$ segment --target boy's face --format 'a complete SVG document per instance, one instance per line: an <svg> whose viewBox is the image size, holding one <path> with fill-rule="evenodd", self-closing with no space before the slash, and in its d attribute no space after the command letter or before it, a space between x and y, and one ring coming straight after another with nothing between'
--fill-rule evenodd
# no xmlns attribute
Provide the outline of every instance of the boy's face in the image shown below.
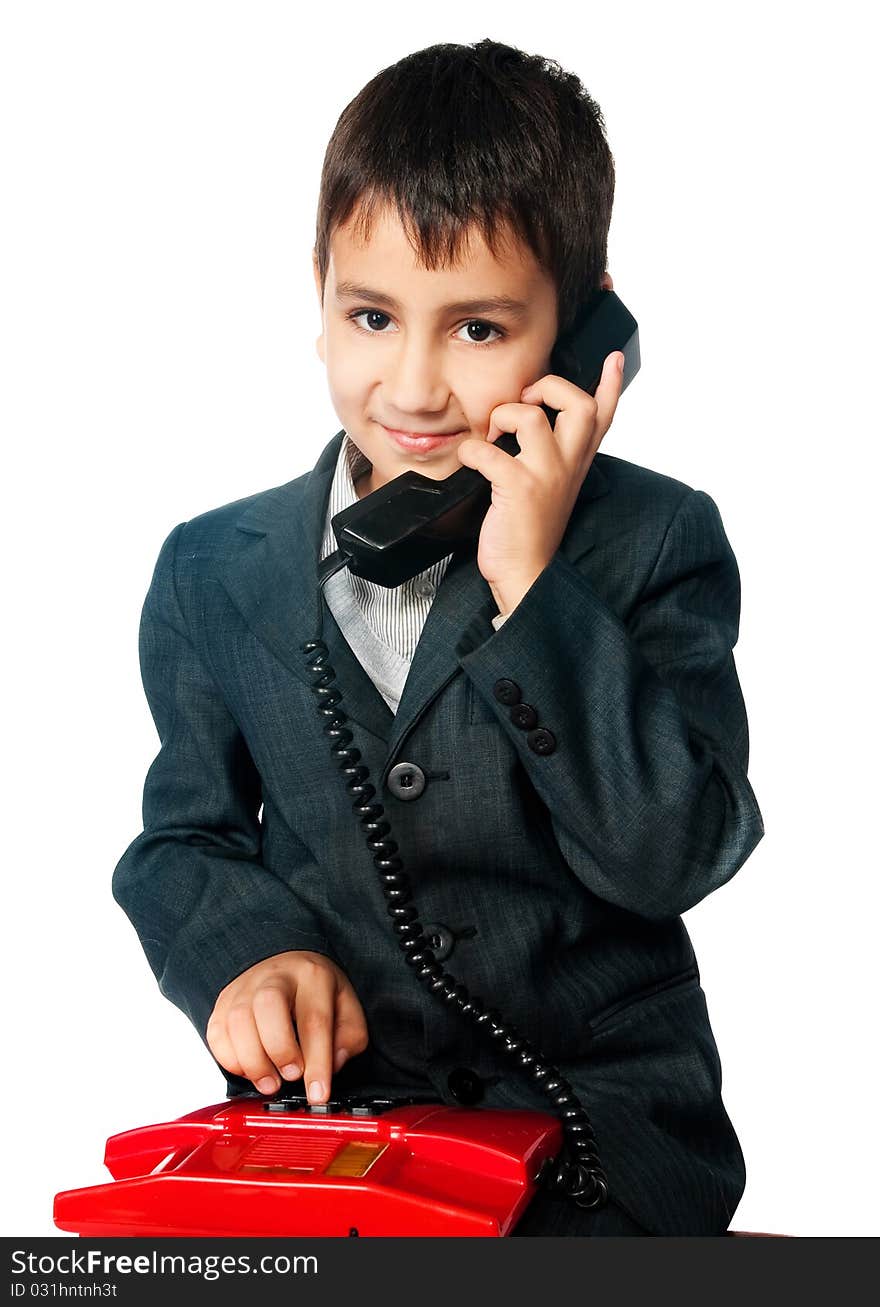
<svg viewBox="0 0 880 1307"><path fill-rule="evenodd" d="M356 485L360 498L411 468L435 480L447 477L460 467L455 447L467 437L486 438L492 409L503 402L519 402L522 388L546 374L557 331L557 295L555 285L526 246L508 235L495 260L475 226L456 266L429 270L420 266L395 210L388 206L376 217L367 243L355 239L351 221L333 232L323 298L315 259L315 279L322 310L322 332L317 342L319 356L325 364L333 407L344 429L372 464L372 472ZM486 302L498 297L507 297L521 307L500 307Z"/></svg>

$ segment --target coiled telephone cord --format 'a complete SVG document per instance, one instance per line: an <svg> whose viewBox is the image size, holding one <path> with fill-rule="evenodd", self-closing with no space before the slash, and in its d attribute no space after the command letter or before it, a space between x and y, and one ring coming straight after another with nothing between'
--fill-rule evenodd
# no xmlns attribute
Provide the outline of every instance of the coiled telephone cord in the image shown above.
<svg viewBox="0 0 880 1307"><path fill-rule="evenodd" d="M579 1207L598 1210L608 1199L608 1182L600 1162L590 1119L570 1083L512 1026L506 1023L495 1008L486 1009L482 999L470 995L465 985L443 969L427 942L397 844L391 837L391 828L358 749L351 747L354 737L341 704L342 692L333 683L337 674L329 663L327 646L321 637L323 630L323 595L319 592L319 636L303 645L302 652L308 656L308 671L313 674L312 687L330 744L330 750L354 800L353 809L362 826L405 962L413 969L418 980L441 1001L457 1009L516 1062L547 1095L562 1122L565 1146L560 1157L542 1171L538 1182L552 1193L572 1198Z"/></svg>

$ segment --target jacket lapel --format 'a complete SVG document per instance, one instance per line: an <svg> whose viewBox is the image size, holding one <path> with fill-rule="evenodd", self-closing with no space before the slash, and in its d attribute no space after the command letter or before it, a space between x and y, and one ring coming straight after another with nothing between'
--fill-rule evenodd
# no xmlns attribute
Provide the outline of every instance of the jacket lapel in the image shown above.
<svg viewBox="0 0 880 1307"><path fill-rule="evenodd" d="M340 430L328 443L311 472L254 498L235 522L242 539L242 550L219 570L222 585L251 628L284 665L308 685L314 681L301 646L321 631L343 695L342 706L347 715L387 744L386 773L400 745L429 705L460 668L457 649L466 631L473 626L477 635L488 639L493 633L491 619L495 610L491 592L476 564L476 542L453 555L430 609L394 716L347 644L325 602L319 608L317 568L331 485L345 430ZM576 503L598 498L609 489L608 479L594 459ZM583 532L567 531L559 549L570 558L584 553Z"/></svg>
<svg viewBox="0 0 880 1307"><path fill-rule="evenodd" d="M330 664L336 670L345 713L384 741L388 734L393 714L349 648L326 604L318 605L318 561L323 536L330 489L345 430L340 430L325 447L313 469L302 477L257 496L235 521L242 548L218 573L223 587L252 630L286 667L309 686L314 681L301 646L318 635L321 620Z"/></svg>

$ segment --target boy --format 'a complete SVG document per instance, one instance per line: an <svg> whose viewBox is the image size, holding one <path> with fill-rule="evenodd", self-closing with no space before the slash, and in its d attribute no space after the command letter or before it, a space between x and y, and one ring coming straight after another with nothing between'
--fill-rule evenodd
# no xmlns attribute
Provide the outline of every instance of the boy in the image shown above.
<svg viewBox="0 0 880 1307"><path fill-rule="evenodd" d="M537 1085L460 1014L421 987L405 963L316 702L306 645L319 629L318 563L334 549L330 517L410 467L438 480L467 464L492 481L492 501L473 549L461 549L392 591L341 571L326 584L323 629L347 721L397 841L434 957L524 1035L573 1087L593 1125L610 1201L594 1209L539 1193L516 1233L712 1235L725 1231L744 1187L743 1156L720 1097L721 1072L692 946L679 915L737 872L764 832L747 775L748 729L732 655L739 629L739 573L713 499L669 477L596 452L621 394L618 354L607 357L595 398L549 370L552 346L588 293L613 284L604 269L615 176L600 111L576 80L553 63L486 40L474 46L434 45L379 73L342 113L324 158L314 265L323 326L318 345L341 429L306 476L178 524L162 545L140 626L142 678L162 744L144 785L144 830L119 861L112 888L137 929L163 993L188 1014L236 1093L302 1080L312 1103L357 1088L430 1094L446 1102L550 1110ZM491 444L502 430L518 435L516 460ZM559 411L552 429L540 405Z"/></svg>

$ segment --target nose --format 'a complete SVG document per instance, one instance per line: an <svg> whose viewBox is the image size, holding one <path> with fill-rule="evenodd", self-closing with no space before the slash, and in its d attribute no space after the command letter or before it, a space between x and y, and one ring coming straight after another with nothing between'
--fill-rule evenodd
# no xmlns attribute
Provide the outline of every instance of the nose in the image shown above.
<svg viewBox="0 0 880 1307"><path fill-rule="evenodd" d="M442 413L448 408L449 387L444 374L443 361L435 345L429 340L412 335L407 339L401 339L387 370L383 387L385 403L388 410L416 426L415 419L420 415Z"/></svg>

